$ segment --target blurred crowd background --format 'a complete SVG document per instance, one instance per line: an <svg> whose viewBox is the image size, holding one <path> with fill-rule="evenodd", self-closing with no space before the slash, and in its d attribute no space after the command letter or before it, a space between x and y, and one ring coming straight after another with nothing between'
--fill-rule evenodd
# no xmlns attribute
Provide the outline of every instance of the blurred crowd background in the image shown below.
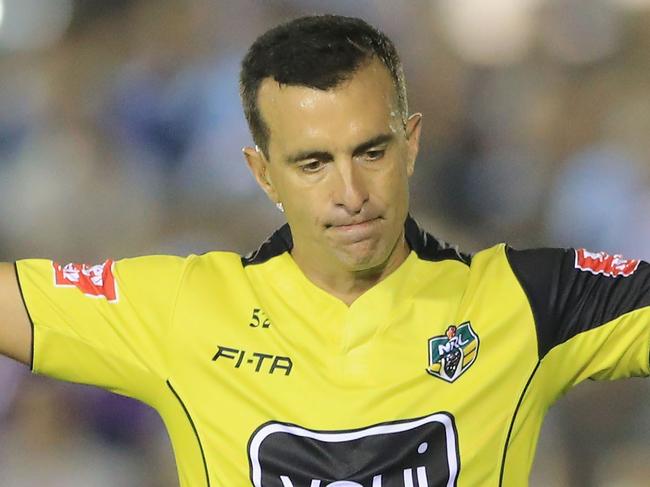
<svg viewBox="0 0 650 487"><path fill-rule="evenodd" d="M424 133L413 185L413 215L434 234L471 252L504 240L516 247L579 246L650 259L650 0L0 0L0 261L39 256L83 263L151 253L195 254L216 248L250 252L283 220L258 189L244 164L240 148L251 143L239 103L237 79L240 59L254 38L272 25L302 14L330 12L361 16L388 33L402 54L412 111L424 112ZM8 359L0 362L0 485L10 487L60 486L167 487L178 486L169 440L156 413L134 402L87 387L63 384L35 376ZM552 408L543 429L531 480L531 486L646 486L650 477L650 383L641 379L580 386Z"/></svg>

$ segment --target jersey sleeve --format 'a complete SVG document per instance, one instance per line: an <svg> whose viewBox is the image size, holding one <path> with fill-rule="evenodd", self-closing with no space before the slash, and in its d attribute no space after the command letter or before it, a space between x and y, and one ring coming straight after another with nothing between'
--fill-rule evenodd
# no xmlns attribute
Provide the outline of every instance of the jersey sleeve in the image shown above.
<svg viewBox="0 0 650 487"><path fill-rule="evenodd" d="M650 375L650 265L646 262L609 254L588 252L584 249L537 249L520 251L507 247L506 252L511 267L528 298L535 322L539 360L552 361L555 374L569 382L567 386L585 379L614 379L626 377Z"/></svg>
<svg viewBox="0 0 650 487"><path fill-rule="evenodd" d="M16 273L27 311L33 326L32 371L63 380L94 385L148 402L166 376L165 354L167 335L170 328L176 295L181 281L186 259L170 256L151 256L115 261L110 260L98 265L73 264L61 265L49 260L35 259L16 261Z"/></svg>

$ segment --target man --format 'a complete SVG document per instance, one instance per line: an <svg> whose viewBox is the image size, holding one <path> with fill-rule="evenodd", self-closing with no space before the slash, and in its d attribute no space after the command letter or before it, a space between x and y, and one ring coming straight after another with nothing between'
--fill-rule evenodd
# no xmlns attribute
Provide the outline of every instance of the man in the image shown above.
<svg viewBox="0 0 650 487"><path fill-rule="evenodd" d="M96 385L140 399L159 411L170 433L182 486L344 487L525 485L544 413L554 399L585 378L604 379L650 374L650 267L647 263L581 250L514 250L502 244L468 257L422 231L408 214L408 181L415 167L422 116L408 113L402 69L391 40L361 20L335 16L300 18L267 32L254 43L243 62L240 82L244 107L256 146L243 151L260 188L285 212L288 223L247 258L220 251L185 259L158 255L90 266L29 259L0 267L0 351L29 365L38 373Z"/></svg>

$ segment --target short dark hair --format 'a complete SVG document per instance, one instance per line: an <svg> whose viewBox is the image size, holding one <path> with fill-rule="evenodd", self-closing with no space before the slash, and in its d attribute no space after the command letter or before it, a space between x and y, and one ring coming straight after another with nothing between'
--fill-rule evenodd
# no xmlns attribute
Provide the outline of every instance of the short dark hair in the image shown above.
<svg viewBox="0 0 650 487"><path fill-rule="evenodd" d="M408 115L408 108L404 76L401 62L393 42L383 33L361 19L336 15L319 15L301 17L275 27L262 35L252 44L243 60L240 75L240 91L245 115L255 144L268 156L269 129L262 118L257 101L260 83L269 76L280 84L305 86L322 90L332 89L352 77L357 70L374 57L378 58L390 72L397 97L398 107L404 124Z"/></svg>

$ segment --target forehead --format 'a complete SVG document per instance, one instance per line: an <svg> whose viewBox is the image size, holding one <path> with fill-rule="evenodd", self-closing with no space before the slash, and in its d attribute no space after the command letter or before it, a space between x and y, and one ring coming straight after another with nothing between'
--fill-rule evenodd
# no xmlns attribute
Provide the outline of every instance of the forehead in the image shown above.
<svg viewBox="0 0 650 487"><path fill-rule="evenodd" d="M270 152L282 153L310 146L333 149L346 147L373 136L391 131L396 132L400 125L400 117L395 89L390 73L380 61L374 59L361 68L350 78L331 90L320 90L302 86L282 85L270 78L265 79L261 84L258 96L258 103L262 117L270 132Z"/></svg>

